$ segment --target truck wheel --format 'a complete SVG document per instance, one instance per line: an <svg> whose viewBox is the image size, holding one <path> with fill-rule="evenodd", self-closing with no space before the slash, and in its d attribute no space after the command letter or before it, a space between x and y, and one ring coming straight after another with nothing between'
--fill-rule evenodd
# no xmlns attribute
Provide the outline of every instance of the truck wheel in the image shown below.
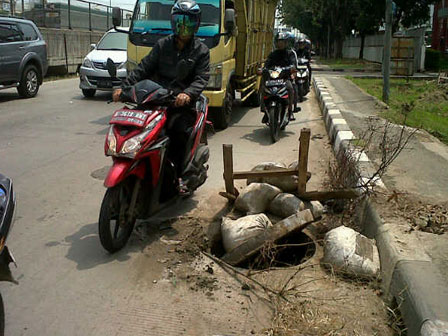
<svg viewBox="0 0 448 336"><path fill-rule="evenodd" d="M19 95L25 98L30 98L34 97L38 93L39 87L39 73L37 69L34 65L29 65L24 68L22 75L19 86L17 88Z"/></svg>
<svg viewBox="0 0 448 336"><path fill-rule="evenodd" d="M227 85L225 97L223 101L222 107L215 112L214 117L214 122L215 126L219 129L225 129L228 127L231 120L232 113L234 100L234 94L231 82L229 81L228 85Z"/></svg>
<svg viewBox="0 0 448 336"><path fill-rule="evenodd" d="M94 96L96 92L96 90L94 89L82 89L82 90L83 95L87 98L90 98Z"/></svg>

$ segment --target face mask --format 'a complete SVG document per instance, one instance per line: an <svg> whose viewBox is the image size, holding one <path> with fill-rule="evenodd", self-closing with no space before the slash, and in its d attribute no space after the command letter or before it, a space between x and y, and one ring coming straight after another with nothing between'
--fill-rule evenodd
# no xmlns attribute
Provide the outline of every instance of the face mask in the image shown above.
<svg viewBox="0 0 448 336"><path fill-rule="evenodd" d="M196 30L197 26L197 22L189 16L187 15L179 14L175 14L172 19L173 23L174 33L179 36L184 37L188 37L193 36Z"/></svg>

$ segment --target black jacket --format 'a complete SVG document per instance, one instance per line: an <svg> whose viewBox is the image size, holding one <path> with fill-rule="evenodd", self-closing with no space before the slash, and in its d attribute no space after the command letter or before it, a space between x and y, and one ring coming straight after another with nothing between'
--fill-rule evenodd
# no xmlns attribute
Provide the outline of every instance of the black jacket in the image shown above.
<svg viewBox="0 0 448 336"><path fill-rule="evenodd" d="M298 48L295 50L298 58L304 58L309 60L310 62L311 60L311 55L309 51L305 48L302 49Z"/></svg>
<svg viewBox="0 0 448 336"><path fill-rule="evenodd" d="M161 85L172 90L177 94L183 92L189 95L192 100L196 100L208 84L209 76L209 63L210 55L208 47L196 37L181 51L176 48L174 35L170 35L159 40L148 55L144 57L138 67L131 72L124 83L124 86L131 85L145 79L150 79L156 81ZM186 77L181 80L177 80L177 69L178 65L184 67Z"/></svg>
<svg viewBox="0 0 448 336"><path fill-rule="evenodd" d="M269 55L265 63L265 67L267 68L271 68L275 66L285 67L290 66L295 66L296 64L296 59L294 54L291 50L287 49L279 50L281 49L277 49L272 52Z"/></svg>

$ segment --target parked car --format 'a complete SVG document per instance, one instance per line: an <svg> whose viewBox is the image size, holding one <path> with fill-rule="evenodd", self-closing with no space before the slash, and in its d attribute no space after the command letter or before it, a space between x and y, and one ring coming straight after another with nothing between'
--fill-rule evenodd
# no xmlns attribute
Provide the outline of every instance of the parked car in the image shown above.
<svg viewBox="0 0 448 336"><path fill-rule="evenodd" d="M48 69L47 52L47 46L42 35L35 24L29 20L0 16L0 89L16 87L20 96L27 98L35 97L38 92L39 88Z"/></svg>
<svg viewBox="0 0 448 336"><path fill-rule="evenodd" d="M110 91L121 86L121 79L126 78L127 42L128 34L117 32L114 28L105 33L97 45L92 45L92 50L85 58L79 70L80 80L80 87L85 97L93 97L97 90L106 91ZM117 67L117 78L111 78L106 68L107 58L111 58Z"/></svg>

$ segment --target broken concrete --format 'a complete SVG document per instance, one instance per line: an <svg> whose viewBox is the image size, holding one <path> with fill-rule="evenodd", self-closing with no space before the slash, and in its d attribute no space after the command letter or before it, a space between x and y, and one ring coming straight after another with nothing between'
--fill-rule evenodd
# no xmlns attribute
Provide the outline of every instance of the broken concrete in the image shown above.
<svg viewBox="0 0 448 336"><path fill-rule="evenodd" d="M221 228L223 246L226 252L230 252L251 238L265 232L268 228L272 227L272 224L268 217L264 214L260 214L256 215L252 215L243 217L235 220L225 217L223 218Z"/></svg>
<svg viewBox="0 0 448 336"><path fill-rule="evenodd" d="M268 177L254 178L247 179L247 184L255 183L267 183L271 185L275 186L279 188L284 192L292 192L297 190L298 181L298 177L293 175L293 176L272 177ZM274 162L265 162L259 164L252 169L252 171L265 171L282 169L286 169L286 165L282 163Z"/></svg>
<svg viewBox="0 0 448 336"><path fill-rule="evenodd" d="M337 273L348 274L364 278L374 278L378 276L380 267L380 262L377 248L373 240L369 239L352 229L344 226L341 226L328 232L325 236L325 242L323 263L328 265Z"/></svg>
<svg viewBox="0 0 448 336"><path fill-rule="evenodd" d="M306 228L309 224L313 222L314 218L310 210L304 210L281 221L265 231L249 239L244 243L223 256L222 260L231 265L237 265L256 253L268 242L274 242L294 231L300 231Z"/></svg>
<svg viewBox="0 0 448 336"><path fill-rule="evenodd" d="M269 206L269 212L273 214L282 218L286 218L295 214L305 209L305 205L303 201L302 201L297 197L291 194L285 193L281 193L275 197L272 201Z"/></svg>
<svg viewBox="0 0 448 336"><path fill-rule="evenodd" d="M280 189L274 186L270 185L266 183L252 183L243 190L238 197L235 202L235 207L236 209L246 213L249 215L263 213L268 207L270 203L277 195L281 193Z"/></svg>

